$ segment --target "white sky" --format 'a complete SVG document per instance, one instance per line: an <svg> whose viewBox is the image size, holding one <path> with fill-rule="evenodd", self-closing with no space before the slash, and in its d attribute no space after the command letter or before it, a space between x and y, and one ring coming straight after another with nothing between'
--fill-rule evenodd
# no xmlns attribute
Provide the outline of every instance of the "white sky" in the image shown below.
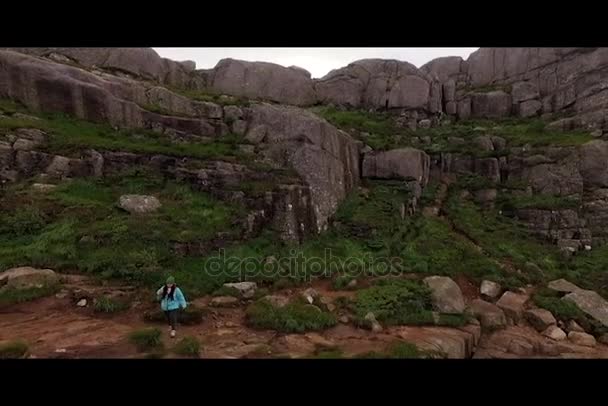
<svg viewBox="0 0 608 406"><path fill-rule="evenodd" d="M206 69L214 67L219 60L225 58L231 58L249 61L256 61L271 62L286 66L296 65L309 71L313 78L321 78L333 69L341 68L356 60L370 58L393 59L409 62L418 67L435 58L445 56L460 56L466 58L478 48L423 48L418 48L154 48L161 56L178 61L189 60L195 61L198 69Z"/></svg>

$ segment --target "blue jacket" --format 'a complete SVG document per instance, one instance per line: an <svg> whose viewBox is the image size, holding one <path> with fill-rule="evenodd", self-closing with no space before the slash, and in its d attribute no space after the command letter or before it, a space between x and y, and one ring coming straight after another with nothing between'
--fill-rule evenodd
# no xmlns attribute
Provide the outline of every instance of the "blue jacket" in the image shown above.
<svg viewBox="0 0 608 406"><path fill-rule="evenodd" d="M166 311L175 310L181 308L185 309L187 307L187 303L183 294L180 288L176 287L174 292L174 296L173 300L169 298L169 294L164 298L162 298L161 303L161 310ZM161 299L164 287L161 287L157 292L157 296L159 300Z"/></svg>

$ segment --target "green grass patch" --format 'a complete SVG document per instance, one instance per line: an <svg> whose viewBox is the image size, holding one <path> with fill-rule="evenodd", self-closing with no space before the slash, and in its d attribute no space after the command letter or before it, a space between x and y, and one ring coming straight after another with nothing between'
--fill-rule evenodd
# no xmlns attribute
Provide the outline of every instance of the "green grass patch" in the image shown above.
<svg viewBox="0 0 608 406"><path fill-rule="evenodd" d="M206 159L212 158L230 160L237 160L245 156L239 150L235 141L238 137L234 135L219 138L210 142L184 143L175 143L167 136L150 130L140 129L126 129L116 130L106 124L89 122L62 114L54 113L35 113L41 119L37 120L10 116L5 118L0 118L0 134L19 128L37 128L50 134L48 145L40 148L47 152L65 155L76 155L86 149L93 149L109 151L118 151L145 154L162 154L170 156ZM25 113L29 113L26 109L14 104L14 110Z"/></svg>
<svg viewBox="0 0 608 406"><path fill-rule="evenodd" d="M129 304L125 301L121 301L108 297L101 297L97 298L93 307L95 312L102 313L106 313L111 314L123 311L129 308Z"/></svg>
<svg viewBox="0 0 608 406"><path fill-rule="evenodd" d="M26 357L29 349L27 344L21 341L13 341L0 345L0 359L18 359Z"/></svg>
<svg viewBox="0 0 608 406"><path fill-rule="evenodd" d="M198 358L201 350L199 341L193 337L184 337L174 346L173 351L176 354L187 357Z"/></svg>
<svg viewBox="0 0 608 406"><path fill-rule="evenodd" d="M397 116L384 112L372 112L357 110L344 110L326 106L312 107L313 112L324 118L335 126L348 132L355 128L358 134L358 138L376 150L385 150L408 146L414 146L425 150L430 153L441 152L449 152L469 154L478 157L503 156L507 151L482 151L472 142L478 135L491 135L500 136L506 139L509 147L529 144L533 147L551 145L565 146L580 145L593 139L588 131L573 131L563 132L547 128L547 123L537 118L532 119L510 118L494 120L486 119L464 120L441 126L425 129L420 128L414 131L399 125L397 121ZM414 139L428 136L432 139L431 144L417 144ZM464 139L465 143L455 144L449 141L450 137L458 137ZM480 92L497 90L496 86L474 90Z"/></svg>
<svg viewBox="0 0 608 406"><path fill-rule="evenodd" d="M456 315L439 314L437 318L433 315L431 293L428 287L418 281L394 279L382 279L377 281L375 286L357 291L353 307L358 324L367 325L365 318L369 311L373 313L378 321L388 325L442 325L455 327L465 325L467 321L464 315Z"/></svg>
<svg viewBox="0 0 608 406"><path fill-rule="evenodd" d="M156 350L161 349L163 345L161 338L161 331L155 327L151 329L144 329L135 331L130 334L128 338L131 343L136 346L137 350L140 352L144 352Z"/></svg>
<svg viewBox="0 0 608 406"><path fill-rule="evenodd" d="M15 304L22 303L53 295L59 291L59 284L44 286L40 288L35 287L23 289L9 288L6 287L0 290L0 307L6 307Z"/></svg>
<svg viewBox="0 0 608 406"><path fill-rule="evenodd" d="M263 298L251 304L247 309L247 322L254 328L275 330L280 332L289 333L300 333L308 331L319 331L334 326L337 322L335 317L332 313L325 312L314 306L298 302L294 302L280 308L274 306Z"/></svg>
<svg viewBox="0 0 608 406"><path fill-rule="evenodd" d="M350 275L340 275L333 280L332 287L335 290L346 290L351 288L347 285L350 283L354 280L356 280L357 279Z"/></svg>
<svg viewBox="0 0 608 406"><path fill-rule="evenodd" d="M580 199L572 197L567 197L539 194L528 196L502 195L499 199L498 203L502 210L533 209L553 210L572 209L578 208L581 204Z"/></svg>

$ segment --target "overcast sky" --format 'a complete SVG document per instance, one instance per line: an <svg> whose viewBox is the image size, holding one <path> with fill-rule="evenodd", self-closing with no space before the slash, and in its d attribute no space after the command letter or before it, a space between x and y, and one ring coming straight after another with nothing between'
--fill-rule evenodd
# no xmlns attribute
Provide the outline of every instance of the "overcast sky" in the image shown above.
<svg viewBox="0 0 608 406"><path fill-rule="evenodd" d="M468 55L479 48L154 48L161 56L178 61L189 60L195 61L198 69L206 69L214 67L219 60L228 57L241 60L271 62L286 66L296 65L309 71L313 78L320 78L331 70L345 66L354 61L367 58L395 59L409 62L418 67L435 58L445 56L461 56L466 59Z"/></svg>

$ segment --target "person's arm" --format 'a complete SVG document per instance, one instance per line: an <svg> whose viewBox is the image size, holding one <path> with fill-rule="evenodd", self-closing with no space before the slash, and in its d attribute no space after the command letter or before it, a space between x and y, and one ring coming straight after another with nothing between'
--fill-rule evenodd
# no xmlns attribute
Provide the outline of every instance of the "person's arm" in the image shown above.
<svg viewBox="0 0 608 406"><path fill-rule="evenodd" d="M156 292L157 300L160 300L162 296L163 291L163 287L162 287Z"/></svg>
<svg viewBox="0 0 608 406"><path fill-rule="evenodd" d="M187 307L187 303L181 289L177 288L176 289L176 295L180 308L184 309Z"/></svg>

